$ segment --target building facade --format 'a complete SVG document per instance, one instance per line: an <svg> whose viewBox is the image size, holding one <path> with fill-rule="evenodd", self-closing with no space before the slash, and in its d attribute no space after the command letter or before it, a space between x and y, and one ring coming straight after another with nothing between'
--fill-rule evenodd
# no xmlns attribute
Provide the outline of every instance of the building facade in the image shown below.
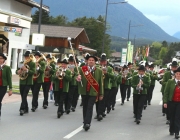
<svg viewBox="0 0 180 140"><path fill-rule="evenodd" d="M17 68L17 64L21 61L22 61L23 52L28 49L32 49L35 48L31 45L29 45L29 39L31 23L32 20L31 15L31 11L33 7L38 7L39 9L40 5L32 0L31 1L25 0L0 0L0 52L6 53L8 58L6 64L10 66L11 66L13 74Z"/></svg>

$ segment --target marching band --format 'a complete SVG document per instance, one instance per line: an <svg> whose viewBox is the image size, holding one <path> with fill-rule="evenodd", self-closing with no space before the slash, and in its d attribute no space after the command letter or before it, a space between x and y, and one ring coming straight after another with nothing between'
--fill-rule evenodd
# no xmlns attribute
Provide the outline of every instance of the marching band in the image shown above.
<svg viewBox="0 0 180 140"><path fill-rule="evenodd" d="M96 114L95 118L99 121L103 120L107 114L109 114L111 110L115 110L116 98L120 86L121 101L121 105L124 105L126 99L128 102L131 95L131 87L133 90L133 111L136 124L140 124L142 116L143 109L146 109L147 105L151 105L151 102L156 81L159 81L162 86L161 90L163 101L163 117L166 113L167 122L170 126L169 132L171 136L175 134L175 138L179 139L180 121L180 81L180 68L178 68L178 63L175 61L172 62L170 70L162 71L159 73L154 70L154 64L148 64L136 66L130 62L122 67L118 66L110 66L108 63L106 54L104 52L100 57L100 59L87 53L84 56L86 62L80 65L77 58L74 54L70 54L68 59L57 59L51 54L47 54L46 56L38 51L33 54L29 51L26 51L24 55L24 62L19 65L16 73L20 78L19 86L21 97L21 103L19 111L21 116L29 112L27 97L30 89L32 90L32 112L35 112L38 107L38 98L41 86L42 86L44 98L43 105L44 110L48 107L49 88L52 86L54 95L55 105L58 106L57 113L57 118L62 117L63 113L68 114L75 111L79 97L81 94L83 110L83 127L86 132L90 129L93 113L93 106L96 105ZM12 96L12 75L10 67L5 64L6 56L0 53L0 92L0 101L2 102L4 96L7 91L7 87L9 87L9 96ZM1 105L0 107L0 116L1 114Z"/></svg>

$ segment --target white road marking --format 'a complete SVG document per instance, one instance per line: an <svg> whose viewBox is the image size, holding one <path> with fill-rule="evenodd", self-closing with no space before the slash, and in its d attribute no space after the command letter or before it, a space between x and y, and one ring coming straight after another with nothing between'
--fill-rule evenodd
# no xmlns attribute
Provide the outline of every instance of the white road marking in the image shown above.
<svg viewBox="0 0 180 140"><path fill-rule="evenodd" d="M69 139L78 133L83 130L83 125L81 126L69 134L64 137L64 139Z"/></svg>
<svg viewBox="0 0 180 140"><path fill-rule="evenodd" d="M162 105L163 101L160 101L159 105Z"/></svg>

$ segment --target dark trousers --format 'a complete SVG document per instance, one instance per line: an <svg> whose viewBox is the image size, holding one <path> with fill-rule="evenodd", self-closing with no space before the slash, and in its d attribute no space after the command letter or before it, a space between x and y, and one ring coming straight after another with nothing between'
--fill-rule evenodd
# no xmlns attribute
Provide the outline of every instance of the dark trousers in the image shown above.
<svg viewBox="0 0 180 140"><path fill-rule="evenodd" d="M71 86L69 87L69 91L66 95L65 102L65 110L70 110L70 109L72 105L73 96L75 91L75 87L77 86Z"/></svg>
<svg viewBox="0 0 180 140"><path fill-rule="evenodd" d="M55 90L54 92L55 88L55 84L53 83L53 91L54 99L55 103L59 103L55 101L57 101L57 92Z"/></svg>
<svg viewBox="0 0 180 140"><path fill-rule="evenodd" d="M148 102L149 92L149 87L147 88L147 92L144 102L144 106L147 106Z"/></svg>
<svg viewBox="0 0 180 140"><path fill-rule="evenodd" d="M42 84L43 92L44 97L43 106L46 105L48 106L48 99L49 91L51 83L51 81L49 82L45 82Z"/></svg>
<svg viewBox="0 0 180 140"><path fill-rule="evenodd" d="M143 107L145 99L146 99L146 95L142 94L134 94L133 97L134 113L136 117L136 119L140 119L142 114Z"/></svg>
<svg viewBox="0 0 180 140"><path fill-rule="evenodd" d="M101 114L107 110L105 109L110 110L110 104L109 99L110 89L104 89L104 96L102 100L100 102L99 100L98 107L99 113L97 114Z"/></svg>
<svg viewBox="0 0 180 140"><path fill-rule="evenodd" d="M53 89L54 96L55 104L58 104L59 102L59 100L58 91L54 91Z"/></svg>
<svg viewBox="0 0 180 140"><path fill-rule="evenodd" d="M35 80L32 86L31 85L32 95L33 93L32 102L32 107L38 108L38 99L39 93L42 83L37 83Z"/></svg>
<svg viewBox="0 0 180 140"><path fill-rule="evenodd" d="M23 110L28 111L28 107L27 96L32 85L20 85L20 89L21 99L21 103L20 110Z"/></svg>
<svg viewBox="0 0 180 140"><path fill-rule="evenodd" d="M131 85L128 85L127 92L127 99L129 99L131 95Z"/></svg>
<svg viewBox="0 0 180 140"><path fill-rule="evenodd" d="M118 90L118 88L116 87L112 87L110 91L110 104L113 108L115 106L116 102L116 98Z"/></svg>
<svg viewBox="0 0 180 140"><path fill-rule="evenodd" d="M73 98L72 103L72 107L76 108L78 102L79 96L78 91L78 87L76 86L74 90Z"/></svg>
<svg viewBox="0 0 180 140"><path fill-rule="evenodd" d="M1 110L2 102L3 98L7 91L7 86L0 86L0 117L1 115Z"/></svg>
<svg viewBox="0 0 180 140"><path fill-rule="evenodd" d="M83 123L86 124L91 124L92 117L93 113L93 107L96 100L96 96L82 95L83 110Z"/></svg>
<svg viewBox="0 0 180 140"><path fill-rule="evenodd" d="M120 85L121 95L121 99L123 104L125 99L126 98L126 94L128 87L128 85L122 84Z"/></svg>
<svg viewBox="0 0 180 140"><path fill-rule="evenodd" d="M64 113L63 105L65 101L65 98L67 93L62 91L64 90L62 88L60 89L59 90L57 94L59 96L57 96L59 100L59 105L57 113L58 112Z"/></svg>
<svg viewBox="0 0 180 140"><path fill-rule="evenodd" d="M153 92L155 85L150 85L149 90L148 99L148 103L150 103L152 99Z"/></svg>
<svg viewBox="0 0 180 140"><path fill-rule="evenodd" d="M172 133L176 133L179 134L180 126L180 102L176 102L172 101L170 103L169 101L170 115L170 127L169 131Z"/></svg>

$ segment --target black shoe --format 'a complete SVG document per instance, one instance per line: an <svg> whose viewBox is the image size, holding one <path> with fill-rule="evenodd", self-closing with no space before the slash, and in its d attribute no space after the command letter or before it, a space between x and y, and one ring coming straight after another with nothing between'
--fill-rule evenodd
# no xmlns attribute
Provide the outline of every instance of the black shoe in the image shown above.
<svg viewBox="0 0 180 140"><path fill-rule="evenodd" d="M139 118L138 120L137 118L136 123L139 124L140 122Z"/></svg>
<svg viewBox="0 0 180 140"><path fill-rule="evenodd" d="M121 103L122 106L124 103Z"/></svg>
<svg viewBox="0 0 180 140"><path fill-rule="evenodd" d="M127 101L129 101L129 98L127 98Z"/></svg>
<svg viewBox="0 0 180 140"><path fill-rule="evenodd" d="M110 110L107 110L107 114L111 113L110 112Z"/></svg>
<svg viewBox="0 0 180 140"><path fill-rule="evenodd" d="M20 110L20 115L23 116L24 112L24 110Z"/></svg>
<svg viewBox="0 0 180 140"><path fill-rule="evenodd" d="M112 106L112 110L115 110L114 106L113 108Z"/></svg>
<svg viewBox="0 0 180 140"><path fill-rule="evenodd" d="M163 116L165 116L165 113L163 113Z"/></svg>
<svg viewBox="0 0 180 140"><path fill-rule="evenodd" d="M179 134L175 134L175 139L179 139L180 138Z"/></svg>
<svg viewBox="0 0 180 140"><path fill-rule="evenodd" d="M70 110L66 110L66 114L69 114L70 112Z"/></svg>
<svg viewBox="0 0 180 140"><path fill-rule="evenodd" d="M98 122L99 121L103 120L102 114L101 116L100 114L97 118Z"/></svg>
<svg viewBox="0 0 180 140"><path fill-rule="evenodd" d="M46 109L47 109L47 105L43 105L43 108Z"/></svg>
<svg viewBox="0 0 180 140"><path fill-rule="evenodd" d="M167 119L166 124L169 125L170 123L169 119L168 121Z"/></svg>
<svg viewBox="0 0 180 140"><path fill-rule="evenodd" d="M58 112L57 114L57 118L59 118L64 114L62 112Z"/></svg>
<svg viewBox="0 0 180 140"><path fill-rule="evenodd" d="M173 135L175 134L172 132L170 132L171 137Z"/></svg>
<svg viewBox="0 0 180 140"><path fill-rule="evenodd" d="M88 131L90 129L90 125L89 124L85 124L83 127L85 131Z"/></svg>
<svg viewBox="0 0 180 140"><path fill-rule="evenodd" d="M147 106L145 105L144 105L144 109L145 111Z"/></svg>
<svg viewBox="0 0 180 140"><path fill-rule="evenodd" d="M31 111L32 109L32 112L35 112L36 108L37 107L32 107Z"/></svg>
<svg viewBox="0 0 180 140"><path fill-rule="evenodd" d="M75 108L73 107L71 108L72 112L75 112Z"/></svg>
<svg viewBox="0 0 180 140"><path fill-rule="evenodd" d="M106 114L104 113L102 113L102 117L106 117Z"/></svg>

